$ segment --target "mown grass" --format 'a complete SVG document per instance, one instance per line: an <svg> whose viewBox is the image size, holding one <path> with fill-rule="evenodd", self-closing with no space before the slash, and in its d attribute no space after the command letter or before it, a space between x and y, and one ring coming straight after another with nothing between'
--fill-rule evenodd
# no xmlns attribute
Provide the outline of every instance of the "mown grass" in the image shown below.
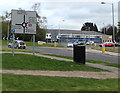
<svg viewBox="0 0 120 93"><path fill-rule="evenodd" d="M37 42L35 42L35 46L40 47L54 47L54 43L48 43L40 45L39 46ZM33 42L25 42L27 46L33 46ZM56 47L64 47L62 46L58 44L57 43Z"/></svg>
<svg viewBox="0 0 120 93"><path fill-rule="evenodd" d="M36 56L31 55L19 54L15 54L14 58L12 55L12 54L7 53L3 53L2 56L2 69L7 69L11 70L9 69L15 70L13 69L18 70L50 70L65 71L97 71L95 72L106 71L101 69L100 69L87 66L86 65L78 64L74 62L59 61L59 60L52 59Z"/></svg>
<svg viewBox="0 0 120 93"><path fill-rule="evenodd" d="M86 58L86 62L93 63L100 64L108 66L116 67L120 67L120 64L110 63L102 61L95 60L87 59ZM49 54L38 52L34 52L37 53L45 55L58 57L63 58L69 59L73 59L73 57L65 56L57 55L53 54ZM34 51L22 49L15 49L16 52L25 52L32 53ZM2 51L12 51L12 49L11 48L3 47L2 46Z"/></svg>
<svg viewBox="0 0 120 93"><path fill-rule="evenodd" d="M116 67L120 67L120 64L110 63L102 61L95 60L87 59L86 58L86 62L93 63L100 64L108 66ZM73 59L73 57L65 56L58 55L52 54L43 54L45 55L58 57L63 58L69 59Z"/></svg>
<svg viewBox="0 0 120 93"><path fill-rule="evenodd" d="M0 46L2 46L2 40L0 40Z"/></svg>
<svg viewBox="0 0 120 93"><path fill-rule="evenodd" d="M4 79L2 81L3 85L2 90L5 91L57 91L55 92L60 91L71 91L71 92L68 93L73 93L72 91L114 91L118 91L118 79L107 79L103 80L95 79L76 78L68 77L57 77L41 76L35 76L21 75L17 75L3 74L2 78Z"/></svg>
<svg viewBox="0 0 120 93"><path fill-rule="evenodd" d="M48 43L40 45L39 46L37 42L35 42L35 46L38 47L54 47L54 43ZM8 40L8 41L6 40L2 40L2 44L3 46L7 46L8 44L9 43L13 40ZM31 41L32 42L25 41L27 47L28 46L33 46L33 42ZM56 47L64 47L58 44L57 45Z"/></svg>
<svg viewBox="0 0 120 93"><path fill-rule="evenodd" d="M87 59L86 61L90 63L102 64L103 65L115 67L120 67L120 64L109 63L107 62L95 60Z"/></svg>
<svg viewBox="0 0 120 93"><path fill-rule="evenodd" d="M32 53L34 51L22 49L14 49L14 51L19 52L28 52ZM4 47L2 47L2 51L12 51L12 48Z"/></svg>

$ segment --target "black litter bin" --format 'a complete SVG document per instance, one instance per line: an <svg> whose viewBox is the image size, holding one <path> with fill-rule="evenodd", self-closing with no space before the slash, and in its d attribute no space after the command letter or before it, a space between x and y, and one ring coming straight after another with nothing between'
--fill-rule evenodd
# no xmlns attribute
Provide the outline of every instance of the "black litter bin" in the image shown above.
<svg viewBox="0 0 120 93"><path fill-rule="evenodd" d="M73 50L73 58L74 62L78 63L85 64L86 58L85 50L85 46L83 45L74 45Z"/></svg>

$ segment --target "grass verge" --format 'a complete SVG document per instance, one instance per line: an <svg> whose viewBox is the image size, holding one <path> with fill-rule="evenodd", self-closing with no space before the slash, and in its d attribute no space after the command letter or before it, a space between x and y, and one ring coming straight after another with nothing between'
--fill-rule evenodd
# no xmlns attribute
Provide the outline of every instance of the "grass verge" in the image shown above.
<svg viewBox="0 0 120 93"><path fill-rule="evenodd" d="M96 60L86 59L86 62L93 63L100 64L108 66L116 67L120 67L120 64L108 63L109 62L100 61ZM37 53L45 55L58 57L63 58L69 59L73 59L73 57L65 56L57 55L53 54L49 54L38 52L34 52ZM34 51L22 49L15 49L16 52L25 52L32 53ZM10 48L4 47L3 46L1 50L4 51L12 51L12 49Z"/></svg>
<svg viewBox="0 0 120 93"><path fill-rule="evenodd" d="M109 66L116 67L120 67L120 64L108 63L109 62L100 61L96 60L86 59L86 62L99 64ZM73 59L73 57L65 56L58 55L52 54L43 54L45 55L58 57L63 58L69 59Z"/></svg>
<svg viewBox="0 0 120 93"><path fill-rule="evenodd" d="M71 91L71 92L68 93L73 93L72 91L114 91L118 91L118 79L107 79L103 80L95 79L76 78L68 77L57 77L41 76L35 76L21 75L17 75L3 74L3 81L2 79L3 87L2 86L3 90L4 91ZM89 92L85 92L87 93Z"/></svg>
<svg viewBox="0 0 120 93"><path fill-rule="evenodd" d="M27 52L32 53L34 51L23 49L14 49L14 51L19 52ZM12 48L2 47L2 51L12 51Z"/></svg>
<svg viewBox="0 0 120 93"><path fill-rule="evenodd" d="M90 63L94 63L103 65L115 67L119 68L120 66L120 64L109 63L107 62L95 60L87 59L86 61Z"/></svg>
<svg viewBox="0 0 120 93"><path fill-rule="evenodd" d="M97 68L86 66L87 65L78 64L74 62L59 61L59 60L52 59L36 56L31 55L19 54L15 54L14 58L11 54L7 53L3 53L2 56L2 69L7 69L11 70L9 69L15 70L13 69L18 70L51 70L66 71L93 71L95 72L106 71L98 68Z"/></svg>
<svg viewBox="0 0 120 93"><path fill-rule="evenodd" d="M38 45L37 41L36 43L35 41L35 46L38 47L54 47L54 43L47 43L42 45ZM9 43L13 40L7 40L9 41L5 40L2 40L2 44L3 46L7 46L8 44ZM31 42L25 41L27 47L28 46L33 46L33 42ZM57 45L56 47L64 47L58 44Z"/></svg>

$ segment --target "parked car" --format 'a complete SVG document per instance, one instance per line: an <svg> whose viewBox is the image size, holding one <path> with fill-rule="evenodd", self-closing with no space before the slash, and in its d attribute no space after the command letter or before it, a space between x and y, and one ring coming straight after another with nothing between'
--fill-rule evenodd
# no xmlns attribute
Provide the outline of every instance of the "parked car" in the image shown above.
<svg viewBox="0 0 120 93"><path fill-rule="evenodd" d="M15 40L14 43L12 41L10 44L9 42L8 47L11 48L13 47L13 44L14 44L14 48L20 49L18 48L22 49L26 49L26 45L24 41L20 40Z"/></svg>
<svg viewBox="0 0 120 93"><path fill-rule="evenodd" d="M68 42L67 47L70 48L68 47L73 47L74 42Z"/></svg>
<svg viewBox="0 0 120 93"><path fill-rule="evenodd" d="M93 45L94 43L94 41L90 41L86 42L86 45Z"/></svg>
<svg viewBox="0 0 120 93"><path fill-rule="evenodd" d="M47 43L43 41L38 41L38 45L42 45Z"/></svg>
<svg viewBox="0 0 120 93"><path fill-rule="evenodd" d="M84 45L84 41L79 41L71 42L73 41L69 42L68 41L67 47L73 47L73 45Z"/></svg>
<svg viewBox="0 0 120 93"><path fill-rule="evenodd" d="M115 45L116 47L120 47L120 43L115 42Z"/></svg>
<svg viewBox="0 0 120 93"><path fill-rule="evenodd" d="M111 47L115 45L115 43L111 42L105 42L105 43L99 45L101 48L104 44L105 47Z"/></svg>
<svg viewBox="0 0 120 93"><path fill-rule="evenodd" d="M84 41L77 41L73 43L75 44L73 45L84 45Z"/></svg>

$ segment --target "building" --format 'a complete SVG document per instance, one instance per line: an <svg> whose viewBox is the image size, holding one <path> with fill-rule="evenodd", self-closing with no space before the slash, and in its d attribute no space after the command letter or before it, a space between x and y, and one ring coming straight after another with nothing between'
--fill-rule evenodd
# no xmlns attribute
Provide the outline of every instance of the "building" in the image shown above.
<svg viewBox="0 0 120 93"><path fill-rule="evenodd" d="M49 42L55 41L56 42L63 42L74 41L78 40L82 41L80 40L84 41L83 40L87 42L88 41L94 41L96 43L108 42L112 42L112 35L106 35L98 32L92 31L87 31L73 30L63 30L49 29L48 31L47 29L46 37L46 41Z"/></svg>

